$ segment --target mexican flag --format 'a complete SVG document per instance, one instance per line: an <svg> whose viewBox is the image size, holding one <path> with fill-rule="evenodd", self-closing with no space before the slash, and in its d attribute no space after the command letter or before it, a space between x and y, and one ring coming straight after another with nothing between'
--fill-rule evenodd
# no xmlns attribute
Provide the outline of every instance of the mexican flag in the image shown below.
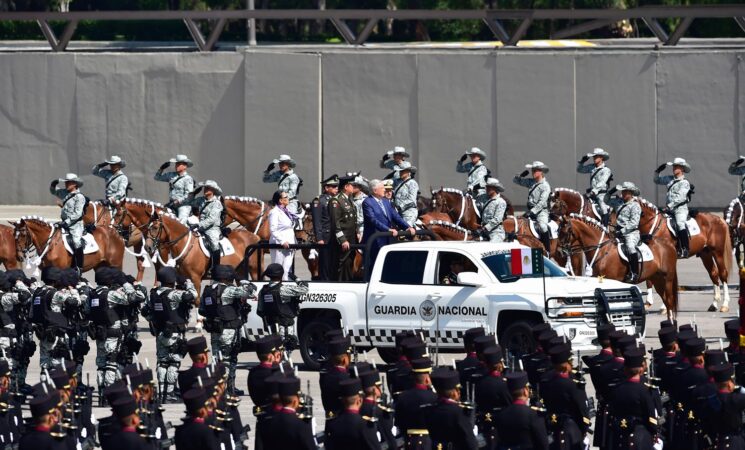
<svg viewBox="0 0 745 450"><path fill-rule="evenodd" d="M543 273L543 254L542 249L530 248L511 249L511 271L512 275L529 275Z"/></svg>

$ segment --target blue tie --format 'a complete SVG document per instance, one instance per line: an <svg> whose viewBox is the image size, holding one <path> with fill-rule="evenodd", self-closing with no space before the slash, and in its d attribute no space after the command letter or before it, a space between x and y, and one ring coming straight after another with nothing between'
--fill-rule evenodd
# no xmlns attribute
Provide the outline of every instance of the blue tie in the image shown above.
<svg viewBox="0 0 745 450"><path fill-rule="evenodd" d="M386 218L388 218L388 215L385 207L382 200L380 199L377 200Z"/></svg>

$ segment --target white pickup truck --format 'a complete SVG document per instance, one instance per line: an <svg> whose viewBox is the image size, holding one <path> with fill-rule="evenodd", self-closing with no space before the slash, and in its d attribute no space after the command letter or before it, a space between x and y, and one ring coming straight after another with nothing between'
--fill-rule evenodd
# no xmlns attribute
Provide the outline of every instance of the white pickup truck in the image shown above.
<svg viewBox="0 0 745 450"><path fill-rule="evenodd" d="M324 333L333 328L346 328L358 350L376 347L382 358L389 361L393 357L394 335L401 330L415 330L421 333L431 349L440 353L463 351L463 331L476 326L483 326L496 334L500 343L514 354L530 351L535 346L529 328L539 322L549 322L560 336L566 336L577 351L595 349L596 325L609 322L630 332L643 334L645 330L645 311L642 294L636 286L602 278L570 277L551 260L544 260L544 274L513 275L511 267L511 250L526 247L517 243L504 243L441 241L417 241L389 245L382 248L371 272L370 283L311 282L298 316L297 327L302 358L309 368L317 368L325 356ZM254 309L250 314L245 329L251 339L266 334ZM455 277L451 268L461 271Z"/></svg>

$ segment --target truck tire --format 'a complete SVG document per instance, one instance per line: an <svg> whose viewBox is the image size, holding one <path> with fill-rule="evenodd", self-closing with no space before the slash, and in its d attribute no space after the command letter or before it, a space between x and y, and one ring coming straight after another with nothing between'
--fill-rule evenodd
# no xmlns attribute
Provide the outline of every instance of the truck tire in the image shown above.
<svg viewBox="0 0 745 450"><path fill-rule="evenodd" d="M532 324L526 321L518 321L509 325L500 335L499 340L500 344L505 351L515 356L521 356L525 354L531 353L536 349L536 344L533 338L531 330Z"/></svg>
<svg viewBox="0 0 745 450"><path fill-rule="evenodd" d="M304 326L299 337L299 349L304 363L307 368L311 370L320 370L323 364L328 358L327 348L325 340L325 333L333 329L339 328L338 322L328 318L321 317L312 320Z"/></svg>
<svg viewBox="0 0 745 450"><path fill-rule="evenodd" d="M377 350L380 357L386 364L393 364L397 361L398 357L395 347L378 347Z"/></svg>

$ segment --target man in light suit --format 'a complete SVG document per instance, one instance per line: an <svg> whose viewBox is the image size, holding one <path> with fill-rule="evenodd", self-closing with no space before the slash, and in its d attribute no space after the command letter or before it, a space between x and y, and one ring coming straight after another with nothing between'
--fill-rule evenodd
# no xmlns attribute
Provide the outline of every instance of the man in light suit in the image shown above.
<svg viewBox="0 0 745 450"><path fill-rule="evenodd" d="M372 195L363 201L364 231L362 241L365 245L373 233L384 231L388 231L392 232L394 237L398 235L396 228L406 229L413 236L415 233L415 229L409 226L407 222L398 214L390 202L384 197L385 187L382 181L378 180L370 180L370 188ZM377 238L371 248L370 253L369 264L372 266L381 247L390 243L392 238Z"/></svg>

